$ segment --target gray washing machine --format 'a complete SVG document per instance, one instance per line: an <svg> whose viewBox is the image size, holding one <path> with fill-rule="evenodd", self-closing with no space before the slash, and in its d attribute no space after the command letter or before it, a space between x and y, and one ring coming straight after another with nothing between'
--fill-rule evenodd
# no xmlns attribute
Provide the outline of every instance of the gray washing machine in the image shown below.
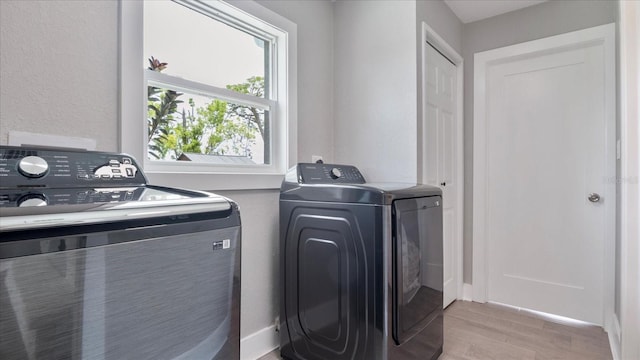
<svg viewBox="0 0 640 360"><path fill-rule="evenodd" d="M442 191L436 187L412 184L368 184L355 166L303 163L289 170L282 185L280 196L280 267L281 271L280 342L281 356L286 359L331 360L354 359L437 359L442 352L443 340L443 268Z"/></svg>
<svg viewBox="0 0 640 360"><path fill-rule="evenodd" d="M241 221L238 206L231 200L216 194L150 185L135 159L125 154L35 147L0 146L0 360L44 359L161 360L231 360L240 358L240 277Z"/></svg>

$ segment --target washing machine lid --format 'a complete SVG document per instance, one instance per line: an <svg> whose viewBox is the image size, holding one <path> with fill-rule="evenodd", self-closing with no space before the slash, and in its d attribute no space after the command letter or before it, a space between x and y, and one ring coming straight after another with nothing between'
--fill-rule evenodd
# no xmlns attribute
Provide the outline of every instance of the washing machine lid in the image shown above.
<svg viewBox="0 0 640 360"><path fill-rule="evenodd" d="M0 190L0 233L20 230L119 222L124 221L204 213L231 212L235 210L235 204L225 197L210 193L147 185L137 187L50 189ZM24 206L24 204L30 205L30 200L34 206Z"/></svg>
<svg viewBox="0 0 640 360"><path fill-rule="evenodd" d="M441 196L442 192L440 188L432 186L412 183L368 183L356 167L349 165L300 163L290 169L286 175L281 188L280 199L285 200L312 201L371 204L376 205L384 205L391 204L394 200L401 199L434 196Z"/></svg>
<svg viewBox="0 0 640 360"><path fill-rule="evenodd" d="M28 146L20 147L0 145L0 233L5 234L11 232L110 223L131 223L143 219L185 219L191 214L205 214L224 217L233 215L237 207L230 199L210 193L149 185L142 169L133 157L120 153Z"/></svg>

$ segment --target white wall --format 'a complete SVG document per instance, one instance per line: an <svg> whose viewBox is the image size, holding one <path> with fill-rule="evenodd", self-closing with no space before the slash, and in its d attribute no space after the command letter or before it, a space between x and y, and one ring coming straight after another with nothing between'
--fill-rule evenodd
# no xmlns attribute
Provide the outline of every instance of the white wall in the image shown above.
<svg viewBox="0 0 640 360"><path fill-rule="evenodd" d="M394 181L415 182L417 178L416 161L417 148L416 121L417 117L416 28L416 1L368 1L346 0L334 2L334 42L335 46L334 75L335 155L336 161L356 165L369 181Z"/></svg>
<svg viewBox="0 0 640 360"><path fill-rule="evenodd" d="M118 151L118 2L110 1L0 1L0 143L7 144L7 132L13 130L94 138L100 151ZM321 154L330 161L333 157L333 95L333 55L332 3L328 1L306 1L300 4L287 1L259 1L266 7L292 20L298 27L298 157L300 161L310 161L311 154ZM243 239L242 254L242 292L241 337L245 337L272 325L278 312L278 190L219 192L238 201L241 210Z"/></svg>

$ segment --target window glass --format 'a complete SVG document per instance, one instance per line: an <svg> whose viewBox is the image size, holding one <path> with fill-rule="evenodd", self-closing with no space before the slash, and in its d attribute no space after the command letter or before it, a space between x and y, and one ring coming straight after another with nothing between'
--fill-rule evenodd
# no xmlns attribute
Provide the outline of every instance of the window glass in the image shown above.
<svg viewBox="0 0 640 360"><path fill-rule="evenodd" d="M149 67L148 59L152 57L167 65L162 69L162 73L222 88L226 88L232 85L245 84L250 78L259 77L263 79L268 75L268 46L269 42L254 36L173 1L144 1L144 53L143 66ZM264 97L264 91L250 94Z"/></svg>
<svg viewBox="0 0 640 360"><path fill-rule="evenodd" d="M220 165L245 165L268 164L270 151L268 133L269 135L268 110L255 106L242 105L191 92L175 91L165 87L148 86L148 158L155 160L169 160L190 161Z"/></svg>
<svg viewBox="0 0 640 360"><path fill-rule="evenodd" d="M266 88L270 60L269 53L270 42L249 33L250 26L236 19L230 20L219 12L204 10L209 16L197 10L197 3L184 5L171 1L146 1L144 5L144 59L147 70L147 100L148 104L147 123L147 157L151 160L191 161L211 165L261 165L270 163L271 143L268 118L270 107ZM262 99L253 101L254 97Z"/></svg>

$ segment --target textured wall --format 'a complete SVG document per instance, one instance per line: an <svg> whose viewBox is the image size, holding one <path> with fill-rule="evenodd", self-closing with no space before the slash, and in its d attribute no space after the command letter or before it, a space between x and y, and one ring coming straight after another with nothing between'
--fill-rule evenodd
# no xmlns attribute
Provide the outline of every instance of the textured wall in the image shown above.
<svg viewBox="0 0 640 360"><path fill-rule="evenodd" d="M118 48L117 36L118 22L116 1L4 1L0 2L0 94L0 144L7 144L9 130L15 130L49 134L83 137L96 139L98 150L117 150L118 146L117 60Z"/></svg>
<svg viewBox="0 0 640 360"><path fill-rule="evenodd" d="M241 296L241 337L245 337L274 324L274 320L279 314L279 223L278 208L279 190L221 191L210 190L221 195L229 197L238 203L240 211L242 224L242 258L241 275L242 279Z"/></svg>
<svg viewBox="0 0 640 360"><path fill-rule="evenodd" d="M418 41L421 42L421 23L425 22L445 40L458 54L462 54L462 42L463 24L457 17L449 7L445 4L443 0L416 0L417 16L417 27Z"/></svg>
<svg viewBox="0 0 640 360"><path fill-rule="evenodd" d="M323 155L325 162L332 162L334 157L333 94L333 7L331 2L324 0L309 0L301 1L279 0L259 0L260 4L289 19L298 25L298 142L298 162L311 162L311 155Z"/></svg>
<svg viewBox="0 0 640 360"><path fill-rule="evenodd" d="M417 180L416 162L417 157L416 126L417 111L416 36L415 24L416 12L415 1L345 1L334 2L334 43L335 47L334 70L334 100L336 161L357 165L369 181L392 181L413 182Z"/></svg>

